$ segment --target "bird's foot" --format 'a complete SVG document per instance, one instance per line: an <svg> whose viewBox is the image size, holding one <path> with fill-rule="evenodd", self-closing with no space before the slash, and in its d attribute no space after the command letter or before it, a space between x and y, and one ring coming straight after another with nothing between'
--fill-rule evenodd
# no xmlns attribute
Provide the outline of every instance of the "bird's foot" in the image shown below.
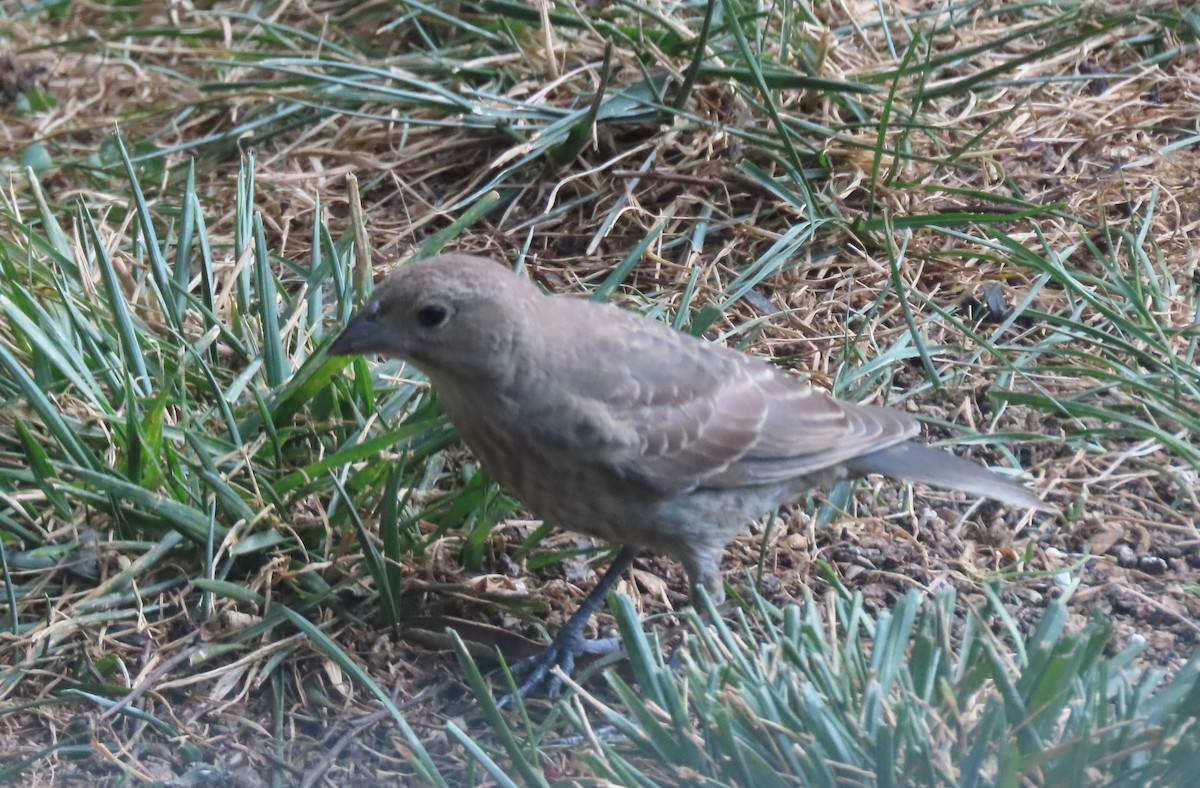
<svg viewBox="0 0 1200 788"><path fill-rule="evenodd" d="M571 676L577 658L585 654L601 656L613 653L620 648L620 638L616 637L589 639L571 627L564 627L552 643L539 653L510 665L510 671L517 684L516 694L523 698L540 689L546 696L555 697L561 693L564 676ZM505 695L496 704L501 708L513 702L513 695ZM554 667L559 667L561 672L555 672Z"/></svg>
<svg viewBox="0 0 1200 788"><path fill-rule="evenodd" d="M513 679L518 682L515 695L524 698L533 690L542 687L547 695L554 696L561 692L564 675L570 675L577 658L584 654L605 655L616 651L620 644L619 638L586 639L583 634L592 615L622 573L630 567L636 554L635 548L624 547L592 590L560 630L549 647L542 652L514 664L510 669ZM506 695L498 700L499 707L511 704L515 697ZM553 671L556 666L560 668L560 672Z"/></svg>

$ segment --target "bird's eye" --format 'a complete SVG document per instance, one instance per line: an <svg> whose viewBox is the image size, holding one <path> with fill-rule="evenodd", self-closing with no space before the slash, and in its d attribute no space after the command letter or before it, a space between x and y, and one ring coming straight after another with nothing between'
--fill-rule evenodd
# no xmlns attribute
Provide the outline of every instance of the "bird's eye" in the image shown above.
<svg viewBox="0 0 1200 788"><path fill-rule="evenodd" d="M419 309L416 315L418 323L423 327L429 329L437 328L446 322L449 316L449 310L444 305L438 304L430 304Z"/></svg>

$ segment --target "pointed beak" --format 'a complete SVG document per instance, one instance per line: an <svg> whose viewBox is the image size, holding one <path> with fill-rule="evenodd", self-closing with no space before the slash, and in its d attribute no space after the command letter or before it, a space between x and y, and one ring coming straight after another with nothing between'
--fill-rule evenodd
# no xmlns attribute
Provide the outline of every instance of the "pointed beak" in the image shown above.
<svg viewBox="0 0 1200 788"><path fill-rule="evenodd" d="M374 324L360 313L349 322L327 350L328 354L335 356L352 355L377 352L381 349L379 330Z"/></svg>

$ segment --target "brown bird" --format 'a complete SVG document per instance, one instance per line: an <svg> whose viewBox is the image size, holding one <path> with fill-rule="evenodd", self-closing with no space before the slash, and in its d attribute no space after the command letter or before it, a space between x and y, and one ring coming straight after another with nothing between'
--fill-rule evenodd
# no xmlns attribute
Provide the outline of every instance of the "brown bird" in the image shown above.
<svg viewBox="0 0 1200 788"><path fill-rule="evenodd" d="M576 656L589 648L582 634L593 611L641 547L668 554L684 563L692 588L702 585L717 602L724 596L718 567L725 544L753 520L831 480L874 473L959 490L1028 508L1053 510L1025 488L972 462L908 441L920 431L912 417L892 409L842 401L762 361L674 330L663 323L608 305L544 294L536 285L487 258L449 254L399 267L389 275L328 349L331 354L376 353L405 360L425 373L440 394L450 419L487 472L534 511L556 525L622 545L618 558L545 652L525 666L522 694L543 681L556 663L569 673Z"/></svg>

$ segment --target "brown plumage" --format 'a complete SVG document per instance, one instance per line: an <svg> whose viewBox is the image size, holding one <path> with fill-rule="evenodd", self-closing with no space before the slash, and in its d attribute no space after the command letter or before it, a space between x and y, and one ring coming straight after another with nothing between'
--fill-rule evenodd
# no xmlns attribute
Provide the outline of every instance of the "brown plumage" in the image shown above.
<svg viewBox="0 0 1200 788"><path fill-rule="evenodd" d="M543 294L538 287L489 259L460 255L446 255L400 267L387 277L331 347L330 353L377 353L407 360L425 373L442 396L449 417L487 471L537 513L556 525L625 545L663 551L683 561L693 585L702 584L717 600L723 596L718 567L724 545L751 521L823 483L842 476L876 473L959 489L1025 507L1049 508L1024 488L980 466L908 441L920 431L909 415L878 406L842 402L769 364L609 305Z"/></svg>

